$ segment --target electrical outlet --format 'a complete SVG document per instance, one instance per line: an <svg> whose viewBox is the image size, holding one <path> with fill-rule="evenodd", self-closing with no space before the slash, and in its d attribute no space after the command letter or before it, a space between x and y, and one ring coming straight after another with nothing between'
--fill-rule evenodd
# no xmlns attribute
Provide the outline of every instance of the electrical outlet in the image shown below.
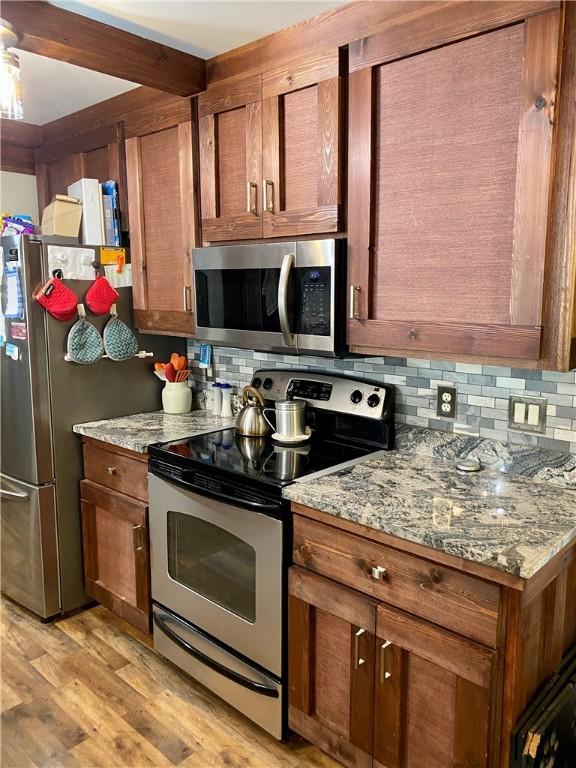
<svg viewBox="0 0 576 768"><path fill-rule="evenodd" d="M546 421L547 399L543 398L528 396L510 396L509 401L509 427L515 430L533 432L541 434L545 432Z"/></svg>
<svg viewBox="0 0 576 768"><path fill-rule="evenodd" d="M454 419L456 417L457 395L456 387L439 385L437 389L437 415L442 417Z"/></svg>

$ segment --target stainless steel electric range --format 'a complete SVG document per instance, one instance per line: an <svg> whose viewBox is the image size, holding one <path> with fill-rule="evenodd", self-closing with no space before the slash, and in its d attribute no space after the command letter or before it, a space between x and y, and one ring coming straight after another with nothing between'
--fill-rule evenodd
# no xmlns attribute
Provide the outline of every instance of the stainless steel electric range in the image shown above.
<svg viewBox="0 0 576 768"><path fill-rule="evenodd" d="M295 397L307 401L307 421L313 434L307 443L294 447L274 445L269 438L243 438L228 429L150 447L149 471L152 591L155 649L279 739L286 730L286 582L291 543L291 518L289 505L282 497L282 488L293 482L314 482L314 478L394 447L394 387L310 370L258 370L252 381L270 403L285 396L289 385Z"/></svg>

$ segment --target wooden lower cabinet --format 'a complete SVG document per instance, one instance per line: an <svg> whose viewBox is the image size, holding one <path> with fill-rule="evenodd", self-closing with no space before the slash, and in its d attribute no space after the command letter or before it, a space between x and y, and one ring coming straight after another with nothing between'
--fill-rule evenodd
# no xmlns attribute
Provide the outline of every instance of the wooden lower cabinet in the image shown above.
<svg viewBox="0 0 576 768"><path fill-rule="evenodd" d="M377 768L483 768L488 766L491 690L496 653L479 644L365 596L332 581L292 566L289 578L289 726L348 766L373 766Z"/></svg>
<svg viewBox="0 0 576 768"><path fill-rule="evenodd" d="M81 483L81 499L85 584L86 593L143 631L150 632L150 590L149 547L146 504L142 502L84 479Z"/></svg>
<svg viewBox="0 0 576 768"><path fill-rule="evenodd" d="M345 587L294 566L289 573L289 724L291 728L348 766L372 766L373 720L372 716L375 678L375 641L377 601L359 594Z"/></svg>

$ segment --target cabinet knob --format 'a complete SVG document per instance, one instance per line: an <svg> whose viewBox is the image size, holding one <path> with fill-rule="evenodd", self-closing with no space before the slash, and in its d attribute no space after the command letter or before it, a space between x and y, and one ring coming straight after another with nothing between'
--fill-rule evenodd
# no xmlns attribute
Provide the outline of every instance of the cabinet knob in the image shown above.
<svg viewBox="0 0 576 768"><path fill-rule="evenodd" d="M384 580L387 576L387 569L382 566L372 566L369 570L369 574L372 579L380 581Z"/></svg>
<svg viewBox="0 0 576 768"><path fill-rule="evenodd" d="M117 474L117 468L115 467L109 467L111 466L107 467L107 472L109 476L112 476Z"/></svg>

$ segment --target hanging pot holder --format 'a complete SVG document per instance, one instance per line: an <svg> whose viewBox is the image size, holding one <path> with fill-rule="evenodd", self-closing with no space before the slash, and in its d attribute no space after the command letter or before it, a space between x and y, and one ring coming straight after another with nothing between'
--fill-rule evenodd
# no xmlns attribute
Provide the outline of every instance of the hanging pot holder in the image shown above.
<svg viewBox="0 0 576 768"><path fill-rule="evenodd" d="M138 353L138 342L132 330L123 322L118 318L116 310L116 304L111 307L111 318L107 323L103 332L104 346L108 358L114 361L124 361L132 358Z"/></svg>
<svg viewBox="0 0 576 768"><path fill-rule="evenodd" d="M118 300L119 296L118 292L113 288L104 276L98 276L88 290L84 299L91 312L98 315L107 314L110 310L113 304Z"/></svg>
<svg viewBox="0 0 576 768"><path fill-rule="evenodd" d="M74 292L63 283L59 278L53 277L34 295L35 300L52 316L59 321L69 321L75 316L77 311L78 299Z"/></svg>
<svg viewBox="0 0 576 768"><path fill-rule="evenodd" d="M79 303L78 308L79 319L71 328L68 335L66 361L81 364L91 364L96 362L101 359L104 353L104 347L102 338L96 327L86 319L84 306Z"/></svg>

